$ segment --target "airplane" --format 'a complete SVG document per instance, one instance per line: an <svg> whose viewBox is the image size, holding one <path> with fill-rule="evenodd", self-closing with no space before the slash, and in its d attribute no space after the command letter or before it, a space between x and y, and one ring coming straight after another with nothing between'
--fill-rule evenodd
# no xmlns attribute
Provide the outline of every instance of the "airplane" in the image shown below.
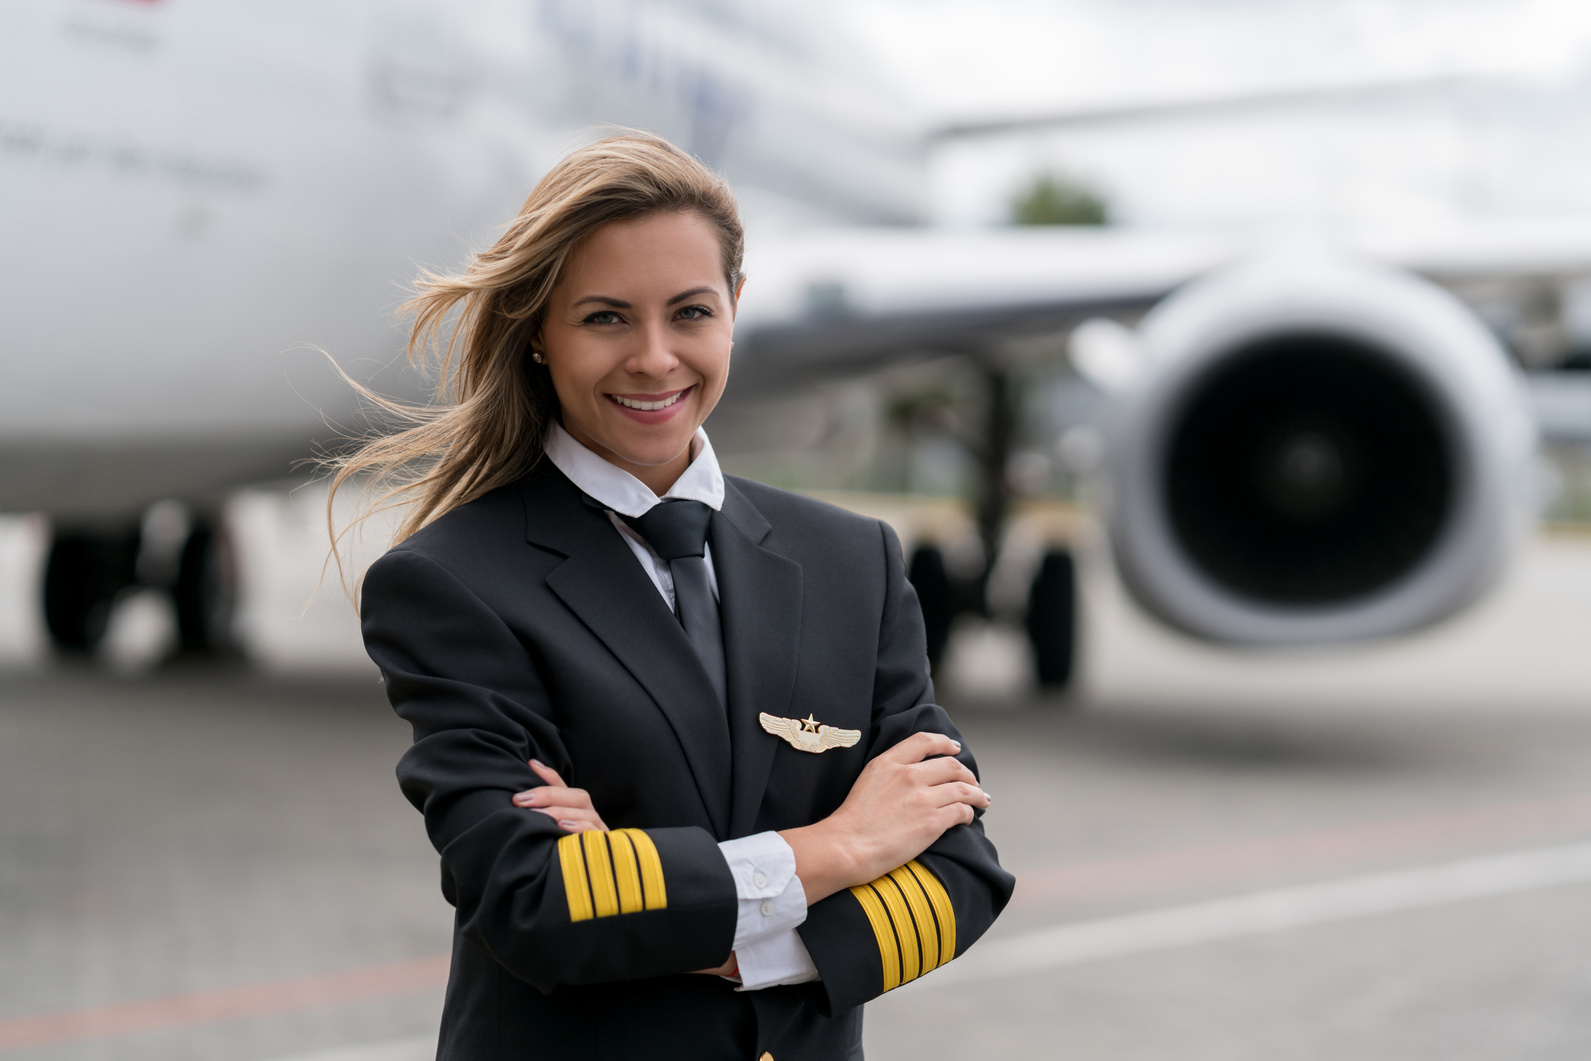
<svg viewBox="0 0 1591 1061"><path fill-rule="evenodd" d="M1107 515L1114 558L1129 588L1154 616L1196 637L1236 645L1301 645L1389 637L1458 613L1498 577L1530 513L1526 471L1538 425L1514 356L1458 294L1553 288L1591 270L1591 228L1472 227L1448 232L1350 234L1332 246L1257 247L1252 238L1121 231L942 231L926 228L928 125L814 16L708 0L294 2L196 5L164 0L32 0L0 9L0 287L8 321L0 405L0 511L49 513L53 529L41 601L53 644L67 652L93 649L116 599L132 585L169 588L186 649L216 651L228 643L233 562L216 507L238 485L275 479L358 424L354 396L318 352L396 398L422 398L421 381L401 370L402 335L389 317L418 264L449 266L506 219L542 170L601 123L651 128L721 169L741 196L751 237L730 404L938 354L970 360L987 390L976 519L987 562L969 589L950 575L935 542L919 543L909 561L936 654L958 610L980 609L1010 512L1010 344L1027 336L1069 334L1073 368L1109 395ZM1057 547L1038 565L1026 616L1040 682L1063 687L1072 672L1075 577L1067 550Z"/></svg>

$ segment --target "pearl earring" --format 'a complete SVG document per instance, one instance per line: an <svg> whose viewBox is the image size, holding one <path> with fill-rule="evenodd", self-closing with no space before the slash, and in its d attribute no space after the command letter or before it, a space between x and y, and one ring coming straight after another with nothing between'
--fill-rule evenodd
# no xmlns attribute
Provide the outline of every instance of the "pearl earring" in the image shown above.
<svg viewBox="0 0 1591 1061"><path fill-rule="evenodd" d="M545 364L544 356L539 352L533 350L531 354L533 361L538 364Z"/></svg>

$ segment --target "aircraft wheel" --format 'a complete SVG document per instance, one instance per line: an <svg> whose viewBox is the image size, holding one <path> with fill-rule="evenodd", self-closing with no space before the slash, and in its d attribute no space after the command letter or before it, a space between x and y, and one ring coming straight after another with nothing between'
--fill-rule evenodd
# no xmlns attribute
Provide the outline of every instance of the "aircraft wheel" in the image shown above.
<svg viewBox="0 0 1591 1061"><path fill-rule="evenodd" d="M1026 628L1033 648L1037 681L1041 687L1053 691L1064 689L1072 679L1076 641L1076 571L1073 555L1065 550L1052 550L1045 554L1030 589Z"/></svg>
<svg viewBox="0 0 1591 1061"><path fill-rule="evenodd" d="M235 567L229 542L224 534L212 524L200 521L190 532L182 550L176 579L172 587L181 647L187 653L215 654L232 648L232 625L236 593Z"/></svg>
<svg viewBox="0 0 1591 1061"><path fill-rule="evenodd" d="M921 545L914 549L908 567L908 577L917 595L924 621L928 657L931 665L937 666L944 653L954 612L953 590L942 552L936 545Z"/></svg>
<svg viewBox="0 0 1591 1061"><path fill-rule="evenodd" d="M66 652L79 653L92 651L103 637L112 605L120 591L135 583L138 540L137 531L119 535L89 532L56 532L47 560L43 586L43 601L46 626L55 647Z"/></svg>

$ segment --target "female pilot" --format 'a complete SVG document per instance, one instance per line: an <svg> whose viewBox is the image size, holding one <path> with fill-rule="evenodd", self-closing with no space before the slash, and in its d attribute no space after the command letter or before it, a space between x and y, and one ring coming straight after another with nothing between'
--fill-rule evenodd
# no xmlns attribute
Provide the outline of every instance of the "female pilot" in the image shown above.
<svg viewBox="0 0 1591 1061"><path fill-rule="evenodd" d="M950 961L986 930L1013 889L977 819L990 803L951 721L933 700L920 613L889 527L794 494L723 475L702 426L725 387L742 276L742 231L729 188L695 160L656 137L621 134L571 153L538 184L500 239L455 276L425 276L416 297L411 353L442 344L440 400L406 430L369 443L343 463L334 484L373 471L407 507L398 542L365 576L361 611L366 645L415 741L396 771L441 857L442 892L456 910L454 947L439 1044L439 1058L841 1059L861 1057L861 1003Z"/></svg>

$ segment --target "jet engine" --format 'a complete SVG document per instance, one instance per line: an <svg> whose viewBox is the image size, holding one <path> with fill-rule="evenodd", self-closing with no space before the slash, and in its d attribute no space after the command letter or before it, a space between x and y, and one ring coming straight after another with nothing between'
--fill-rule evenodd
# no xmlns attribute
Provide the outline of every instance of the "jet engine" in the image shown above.
<svg viewBox="0 0 1591 1061"><path fill-rule="evenodd" d="M1254 645L1298 645L1380 638L1426 626L1461 610L1495 581L1530 515L1534 429L1521 378L1494 337L1459 301L1426 281L1359 262L1310 253L1257 260L1194 282L1157 306L1137 329L1140 370L1115 404L1108 427L1109 530L1119 569L1132 593L1149 611L1176 628L1204 639Z"/></svg>

